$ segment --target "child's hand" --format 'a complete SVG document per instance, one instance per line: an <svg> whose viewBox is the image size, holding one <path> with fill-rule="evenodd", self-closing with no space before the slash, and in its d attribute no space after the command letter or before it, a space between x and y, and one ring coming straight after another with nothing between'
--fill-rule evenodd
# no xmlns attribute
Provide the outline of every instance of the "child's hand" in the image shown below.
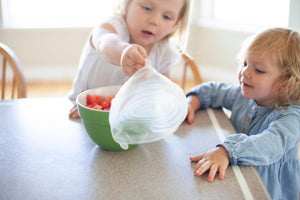
<svg viewBox="0 0 300 200"><path fill-rule="evenodd" d="M196 166L194 171L194 175L199 176L200 176L207 171L209 171L208 177L207 180L211 182L212 181L213 181L215 176L218 171L219 173L219 179L223 179L225 175L225 172L229 164L229 158L228 153L225 148L221 147L217 147L201 155L196 156L194 157L190 157L190 160L194 162L198 162Z"/></svg>
<svg viewBox="0 0 300 200"><path fill-rule="evenodd" d="M74 119L79 118L79 113L78 112L77 105L74 105L72 109L70 110L69 117Z"/></svg>
<svg viewBox="0 0 300 200"><path fill-rule="evenodd" d="M130 45L124 49L124 50L121 57L121 66L123 71L125 75L129 77L133 75L136 71L144 66L145 66L145 59L147 58L147 54L145 50L142 46L134 44L132 45Z"/></svg>
<svg viewBox="0 0 300 200"><path fill-rule="evenodd" d="M189 103L188 107L187 116L186 115L187 122L191 124L194 120L195 112L191 105Z"/></svg>
<svg viewBox="0 0 300 200"><path fill-rule="evenodd" d="M188 105L188 109L186 118L188 123L190 123L191 124L194 120L195 112L200 106L200 102L198 98L194 95L191 95L187 97Z"/></svg>

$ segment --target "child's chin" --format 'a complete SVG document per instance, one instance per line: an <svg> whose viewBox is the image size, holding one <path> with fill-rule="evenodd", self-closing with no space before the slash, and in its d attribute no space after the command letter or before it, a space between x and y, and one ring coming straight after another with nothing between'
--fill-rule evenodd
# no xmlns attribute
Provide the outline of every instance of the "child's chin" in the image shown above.
<svg viewBox="0 0 300 200"><path fill-rule="evenodd" d="M243 97L250 99L252 99L252 98L248 93L243 91L243 89L241 90Z"/></svg>

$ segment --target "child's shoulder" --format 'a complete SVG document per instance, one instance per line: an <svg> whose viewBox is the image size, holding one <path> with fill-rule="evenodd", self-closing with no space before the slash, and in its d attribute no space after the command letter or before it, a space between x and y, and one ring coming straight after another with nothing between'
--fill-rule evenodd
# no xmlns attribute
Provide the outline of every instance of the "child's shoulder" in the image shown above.
<svg viewBox="0 0 300 200"><path fill-rule="evenodd" d="M115 29L117 33L124 41L129 42L130 38L130 36L128 30L127 25L124 19L121 15L120 15L115 14L110 16L102 23L106 23L109 24Z"/></svg>
<svg viewBox="0 0 300 200"><path fill-rule="evenodd" d="M172 43L169 39L163 39L158 41L153 45L153 49L152 47L151 51L156 51L160 53L158 54L162 54L171 52L175 52L179 54L179 49L174 45L176 44Z"/></svg>
<svg viewBox="0 0 300 200"><path fill-rule="evenodd" d="M108 16L104 21L104 22L119 21L124 21L125 22L124 18L120 15L116 14L115 14Z"/></svg>
<svg viewBox="0 0 300 200"><path fill-rule="evenodd" d="M181 58L182 58L178 48L175 47L174 44L169 41L164 39L156 42L151 49L149 56L153 66L162 66L162 68L166 69L165 67L169 68L174 65L180 62ZM162 69L161 73L164 73L168 70L164 70Z"/></svg>
<svg viewBox="0 0 300 200"><path fill-rule="evenodd" d="M274 112L275 115L284 116L291 115L289 116L298 117L300 120L300 105L288 105L290 106L286 106L279 109L275 109Z"/></svg>
<svg viewBox="0 0 300 200"><path fill-rule="evenodd" d="M127 27L126 23L124 19L121 15L113 14L115 15L112 15L106 18L102 23L106 23L111 24L114 28L118 27L122 26L121 27L125 26L123 27Z"/></svg>

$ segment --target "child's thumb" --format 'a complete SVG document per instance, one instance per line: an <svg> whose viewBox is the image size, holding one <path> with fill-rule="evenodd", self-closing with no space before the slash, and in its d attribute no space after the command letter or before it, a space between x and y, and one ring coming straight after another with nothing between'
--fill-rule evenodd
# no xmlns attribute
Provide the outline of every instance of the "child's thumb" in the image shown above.
<svg viewBox="0 0 300 200"><path fill-rule="evenodd" d="M186 117L187 121L189 124L193 123L195 113L194 112L192 109L188 108L187 116Z"/></svg>
<svg viewBox="0 0 300 200"><path fill-rule="evenodd" d="M144 47L140 46L138 46L138 50L141 55L145 58L149 57L147 55L146 49L145 51Z"/></svg>

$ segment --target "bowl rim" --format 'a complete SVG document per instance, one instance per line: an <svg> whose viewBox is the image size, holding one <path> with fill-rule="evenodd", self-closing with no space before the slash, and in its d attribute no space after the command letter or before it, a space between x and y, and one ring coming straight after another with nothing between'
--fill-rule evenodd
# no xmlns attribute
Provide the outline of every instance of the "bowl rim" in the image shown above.
<svg viewBox="0 0 300 200"><path fill-rule="evenodd" d="M115 96L121 87L123 85L108 85L110 86L105 86L101 87L93 88L86 90L77 95L76 99L75 103L76 101L77 106L84 107L82 108L87 109L93 111L109 112L110 111L100 110L96 110L92 108L87 107L86 104L86 98L87 94L95 94L100 95L104 97L106 97L110 95L114 95ZM116 94L104 94L106 95L97 94L97 92L103 90L108 90L106 89L110 89ZM83 100L85 103L85 104L82 102Z"/></svg>

